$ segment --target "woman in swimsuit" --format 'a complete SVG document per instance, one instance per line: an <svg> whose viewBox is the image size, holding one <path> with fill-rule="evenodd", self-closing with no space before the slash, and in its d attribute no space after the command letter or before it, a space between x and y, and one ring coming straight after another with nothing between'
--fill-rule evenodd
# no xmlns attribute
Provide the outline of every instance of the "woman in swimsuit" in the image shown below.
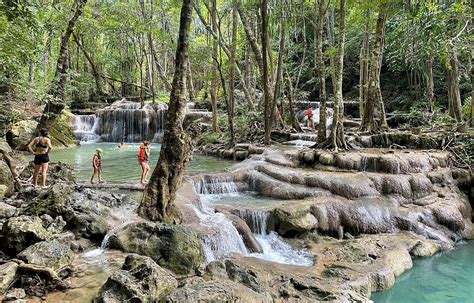
<svg viewBox="0 0 474 303"><path fill-rule="evenodd" d="M48 137L48 132L46 128L42 128L39 133L39 136L33 139L28 146L28 150L35 155L34 160L34 172L33 176L34 188L37 189L38 174L40 167L42 172L42 189L47 189L46 183L48 166L49 158L48 153L51 151L52 147L51 141Z"/></svg>
<svg viewBox="0 0 474 303"><path fill-rule="evenodd" d="M90 180L91 184L95 183L93 181L96 174L98 175L99 184L100 183L102 183L101 176L101 159L102 149L98 148L97 148L95 153L94 154L92 159L93 173Z"/></svg>
<svg viewBox="0 0 474 303"><path fill-rule="evenodd" d="M148 165L150 154L150 145L149 141L143 141L143 142L140 146L140 148L138 156L138 161L141 167L142 171L141 179L140 183L145 186L147 182L147 176L150 170L149 163Z"/></svg>

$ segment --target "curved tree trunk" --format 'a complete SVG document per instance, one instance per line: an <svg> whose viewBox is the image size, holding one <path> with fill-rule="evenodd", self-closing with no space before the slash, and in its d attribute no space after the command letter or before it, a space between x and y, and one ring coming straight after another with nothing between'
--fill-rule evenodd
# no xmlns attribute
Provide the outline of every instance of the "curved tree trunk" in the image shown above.
<svg viewBox="0 0 474 303"><path fill-rule="evenodd" d="M175 59L175 70L170 98L166 127L161 148L159 161L154 170L149 183L146 188L138 211L142 215L152 220L156 220L171 223L179 223L181 220L181 214L177 208L173 204L182 181L185 169L191 158L194 143L196 138L196 134L188 134L183 128L183 122L185 117L186 107L186 79L189 38L189 32L192 15L192 7L191 0L183 0L180 18L180 23L179 34Z"/></svg>
<svg viewBox="0 0 474 303"><path fill-rule="evenodd" d="M45 107L40 120L37 126L37 130L38 130L44 127L48 127L51 123L55 121L65 107L64 100L65 87L67 80L67 73L69 65L68 60L68 56L69 40L73 32L75 25L82 14L84 7L88 0L78 0L74 2L76 7L73 14L73 15L69 20L66 29L61 38L61 42L56 67L55 73L49 93L52 97Z"/></svg>

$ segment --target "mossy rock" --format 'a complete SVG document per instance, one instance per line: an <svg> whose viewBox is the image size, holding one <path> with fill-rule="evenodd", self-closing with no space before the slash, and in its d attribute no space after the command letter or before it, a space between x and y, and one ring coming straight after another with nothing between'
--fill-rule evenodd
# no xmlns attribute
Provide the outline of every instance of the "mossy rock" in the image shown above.
<svg viewBox="0 0 474 303"><path fill-rule="evenodd" d="M203 266L204 258L202 242L194 231L187 227L180 225L173 225L156 223L133 223L128 225L111 236L109 247L119 249L125 252L141 254L150 257L160 265L179 274L193 274L199 268Z"/></svg>
<svg viewBox="0 0 474 303"><path fill-rule="evenodd" d="M72 122L73 114L68 111L63 110L60 116L49 126L48 131L51 138L53 147L56 146L61 146L66 147L75 146L77 142L72 126Z"/></svg>

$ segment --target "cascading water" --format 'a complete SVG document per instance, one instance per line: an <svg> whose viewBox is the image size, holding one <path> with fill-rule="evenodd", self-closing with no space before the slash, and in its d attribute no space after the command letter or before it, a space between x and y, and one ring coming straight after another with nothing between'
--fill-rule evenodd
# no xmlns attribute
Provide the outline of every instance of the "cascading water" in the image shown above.
<svg viewBox="0 0 474 303"><path fill-rule="evenodd" d="M206 229L206 233L204 237L204 250L207 263L233 253L244 255L250 255L259 258L280 263L308 266L313 265L313 259L308 250L297 250L293 248L287 243L282 240L275 232L267 232L267 224L270 212L257 210L242 210L239 215L242 219L246 221L263 249L263 253L249 253L240 235L230 220L226 218L224 214L220 213L216 213L212 203L218 202L220 198L225 196L234 195L237 200L239 196L237 187L230 177L217 177L213 178L205 177L200 179L193 179L193 185L194 189L200 196L201 205L194 208L202 226Z"/></svg>
<svg viewBox="0 0 474 303"><path fill-rule="evenodd" d="M97 127L99 119L96 115L92 114L93 115L75 115L73 118L73 127L76 137L76 139L82 142L95 142L99 139L99 135L96 132Z"/></svg>
<svg viewBox="0 0 474 303"><path fill-rule="evenodd" d="M79 141L92 142L98 141L107 142L139 142L143 140L148 140L154 142L161 140L162 134L165 127L167 105L163 103L147 103L142 108L139 102L131 102L124 99L115 103L98 111L93 115L76 115L74 118L74 127L76 135Z"/></svg>

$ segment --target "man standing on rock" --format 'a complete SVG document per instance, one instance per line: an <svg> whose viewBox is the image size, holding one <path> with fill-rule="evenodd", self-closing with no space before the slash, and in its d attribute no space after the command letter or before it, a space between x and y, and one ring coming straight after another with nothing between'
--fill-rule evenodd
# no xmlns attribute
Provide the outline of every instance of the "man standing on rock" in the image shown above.
<svg viewBox="0 0 474 303"><path fill-rule="evenodd" d="M47 189L46 183L48 166L49 158L48 154L52 147L51 141L48 137L48 132L46 128L42 128L39 133L39 136L33 139L28 146L28 150L35 155L34 160L34 172L33 177L34 187L36 190L37 186L38 174L40 167L42 171L42 189Z"/></svg>

